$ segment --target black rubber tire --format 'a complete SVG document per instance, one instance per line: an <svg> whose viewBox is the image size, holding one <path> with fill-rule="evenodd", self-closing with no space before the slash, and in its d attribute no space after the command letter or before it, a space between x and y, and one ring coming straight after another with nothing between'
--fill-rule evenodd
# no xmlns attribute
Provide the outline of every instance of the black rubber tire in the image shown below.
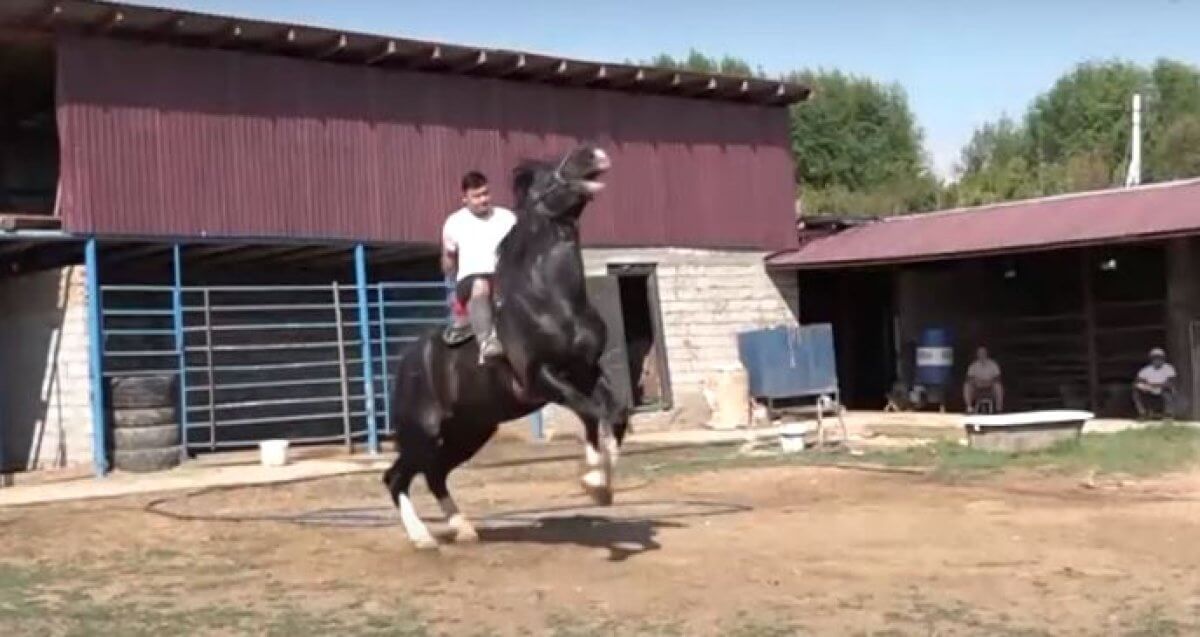
<svg viewBox="0 0 1200 637"><path fill-rule="evenodd" d="M155 449L169 447L177 447L180 443L179 428L177 424L167 424L142 427L125 427L113 429L113 446L115 450L120 451Z"/></svg>
<svg viewBox="0 0 1200 637"><path fill-rule="evenodd" d="M115 450L113 456L114 469L136 473L142 473L162 471L177 467L180 463L180 448L176 446L153 449L129 450Z"/></svg>
<svg viewBox="0 0 1200 637"><path fill-rule="evenodd" d="M176 423L176 416L174 407L159 407L156 408L120 409L114 410L112 420L114 429L130 427L144 427Z"/></svg>
<svg viewBox="0 0 1200 637"><path fill-rule="evenodd" d="M135 376L114 378L111 384L111 403L114 410L127 409L140 409L170 407L175 404L175 381L173 375L157 375L153 376Z"/></svg>

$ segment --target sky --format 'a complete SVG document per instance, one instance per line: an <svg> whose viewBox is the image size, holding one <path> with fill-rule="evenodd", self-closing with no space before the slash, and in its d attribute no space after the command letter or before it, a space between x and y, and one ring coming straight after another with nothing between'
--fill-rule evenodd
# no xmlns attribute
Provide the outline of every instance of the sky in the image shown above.
<svg viewBox="0 0 1200 637"><path fill-rule="evenodd" d="M133 0L137 3L485 47L517 49L599 61L641 60L663 52L683 57L692 47L710 55L735 55L772 74L803 68L834 68L903 86L923 132L932 168L947 177L974 128L1005 113L1019 117L1033 98L1050 87L1056 78L1081 61L1118 58L1146 64L1165 56L1200 66L1200 0L789 0L722 0L612 0L589 3L560 0L520 0L477 2L437 0Z"/></svg>

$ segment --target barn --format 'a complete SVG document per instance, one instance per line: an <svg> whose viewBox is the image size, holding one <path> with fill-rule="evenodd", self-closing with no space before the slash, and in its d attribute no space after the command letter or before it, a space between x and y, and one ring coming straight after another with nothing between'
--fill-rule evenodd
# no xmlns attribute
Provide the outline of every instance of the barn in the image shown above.
<svg viewBox="0 0 1200 637"><path fill-rule="evenodd" d="M0 9L0 231L0 332L6 354L0 362L0 463L6 471L87 465L101 475L113 467L114 423L177 427L183 456L245 446L267 437L378 448L387 426L388 363L415 331L444 320L444 293L435 257L441 221L458 203L458 177L479 168L500 184L519 158L559 154L581 140L600 142L615 160L607 191L584 216L585 264L590 276L604 279L617 314L629 398L640 410L671 410L698 401L705 375L736 360L736 330L797 321L798 292L794 276L767 271L764 256L796 247L788 107L807 98L808 88L781 82L588 61L88 0L8 0ZM113 404L115 385L170 378L169 401Z"/></svg>
<svg viewBox="0 0 1200 637"><path fill-rule="evenodd" d="M1177 371L1177 417L1200 419L1200 186L1200 180L1194 179L1080 193L870 221L805 223L800 248L771 256L768 263L778 272L793 272L804 294L803 322L828 322L834 325L840 387L850 408L883 409L893 382L910 389L916 382L916 351L927 329L937 329L948 336L953 370L944 405L953 411L963 409L962 381L977 346L986 346L1003 371L1006 410L1089 409L1103 417L1127 418L1135 415L1131 383L1153 348L1163 348Z"/></svg>

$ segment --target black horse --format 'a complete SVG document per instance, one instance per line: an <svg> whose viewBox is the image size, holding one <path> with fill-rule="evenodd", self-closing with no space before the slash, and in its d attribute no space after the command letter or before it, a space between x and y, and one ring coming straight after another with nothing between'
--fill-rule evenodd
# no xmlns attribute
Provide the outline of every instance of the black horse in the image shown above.
<svg viewBox="0 0 1200 637"><path fill-rule="evenodd" d="M416 513L407 492L415 475L422 473L460 542L478 539L475 529L457 508L447 489L447 474L474 455L491 438L501 423L525 416L552 401L572 410L585 425L587 471L582 479L585 490L601 505L612 502L612 474L627 425L628 411L616 401L598 362L607 342L605 324L587 298L579 238L579 217L603 184L598 180L611 167L609 157L599 148L583 144L557 162L525 161L514 170L513 183L518 221L500 245L495 280L497 331L505 350L504 360L480 366L477 339L458 345L446 344L439 331L427 333L411 345L396 366L392 424L399 456L383 476L410 540L419 548L435 548L438 544Z"/></svg>

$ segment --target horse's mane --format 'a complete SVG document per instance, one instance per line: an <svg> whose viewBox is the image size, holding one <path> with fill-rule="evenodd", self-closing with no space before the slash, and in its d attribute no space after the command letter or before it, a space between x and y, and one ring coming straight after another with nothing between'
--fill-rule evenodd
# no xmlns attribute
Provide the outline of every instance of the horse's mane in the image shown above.
<svg viewBox="0 0 1200 637"><path fill-rule="evenodd" d="M530 159L522 159L514 169L512 175L512 189L514 197L517 222L498 247L499 259L509 262L518 262L522 260L536 237L540 234L540 230L545 224L543 217L533 211L529 193L539 171L553 170L553 164L542 160Z"/></svg>
<svg viewBox="0 0 1200 637"><path fill-rule="evenodd" d="M512 189L517 208L524 208L528 203L528 195L538 172L545 170L552 170L553 166L549 162L533 159L523 159L515 167L512 174Z"/></svg>

